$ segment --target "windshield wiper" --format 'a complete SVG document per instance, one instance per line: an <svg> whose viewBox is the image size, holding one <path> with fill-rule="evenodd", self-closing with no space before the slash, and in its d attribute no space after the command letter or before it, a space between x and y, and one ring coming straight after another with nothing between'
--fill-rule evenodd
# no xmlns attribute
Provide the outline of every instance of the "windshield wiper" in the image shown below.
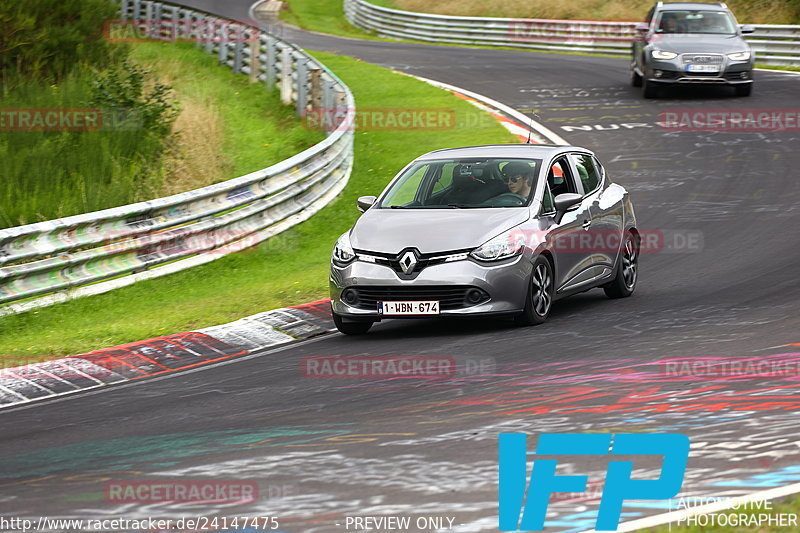
<svg viewBox="0 0 800 533"><path fill-rule="evenodd" d="M448 207L455 208L480 208L485 207L487 206L475 205L462 204L458 204L450 203L452 204L447 204Z"/></svg>

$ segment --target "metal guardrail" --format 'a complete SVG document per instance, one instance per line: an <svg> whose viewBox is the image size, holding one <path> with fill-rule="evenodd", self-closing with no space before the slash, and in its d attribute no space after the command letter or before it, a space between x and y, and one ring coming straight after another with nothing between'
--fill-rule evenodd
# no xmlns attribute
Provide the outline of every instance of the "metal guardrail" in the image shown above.
<svg viewBox="0 0 800 533"><path fill-rule="evenodd" d="M352 169L355 104L351 90L328 69L296 47L253 26L222 19L195 10L154 1L121 0L121 18L143 29L149 38L170 40L186 28L199 47L219 58L220 63L280 91L284 104L294 102L299 116L314 108L322 108L333 123L325 140L294 156L257 172L189 192L102 211L0 230L0 305L0 316L80 295L80 291L101 292L132 283L132 278L144 273L146 278L181 270L255 244L308 218L328 203L344 188ZM213 27L212 38L206 33Z"/></svg>
<svg viewBox="0 0 800 533"><path fill-rule="evenodd" d="M635 36L635 22L614 22L448 16L397 10L374 5L364 0L344 0L345 16L352 24L362 29L375 32L382 37L442 43L493 46L555 51L595 53L627 57L631 52L631 42ZM755 25L756 33L745 36L755 53L757 62L770 65L800 66L800 26L780 25Z"/></svg>

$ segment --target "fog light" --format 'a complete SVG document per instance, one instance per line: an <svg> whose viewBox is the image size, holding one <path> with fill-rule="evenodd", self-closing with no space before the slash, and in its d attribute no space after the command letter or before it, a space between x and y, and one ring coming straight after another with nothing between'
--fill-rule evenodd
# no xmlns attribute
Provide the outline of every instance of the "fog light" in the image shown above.
<svg viewBox="0 0 800 533"><path fill-rule="evenodd" d="M663 72L660 70L655 70L654 73L654 77L659 78L660 78L663 76Z"/></svg>
<svg viewBox="0 0 800 533"><path fill-rule="evenodd" d="M356 291L352 289L347 289L342 292L341 297L342 301L349 305L353 305L357 303L358 299L358 296Z"/></svg>
<svg viewBox="0 0 800 533"><path fill-rule="evenodd" d="M740 74L740 78L742 79L746 79L748 78L748 74L747 72L743 72Z"/></svg>
<svg viewBox="0 0 800 533"><path fill-rule="evenodd" d="M471 289L467 292L466 297L467 303L474 304L478 303L484 299L484 294L482 290L476 289Z"/></svg>

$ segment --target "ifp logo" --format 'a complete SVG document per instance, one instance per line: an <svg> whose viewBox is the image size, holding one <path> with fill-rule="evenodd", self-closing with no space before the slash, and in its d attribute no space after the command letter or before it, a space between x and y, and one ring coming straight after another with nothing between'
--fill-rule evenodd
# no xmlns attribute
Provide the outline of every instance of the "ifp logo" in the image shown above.
<svg viewBox="0 0 800 533"><path fill-rule="evenodd" d="M638 455L664 455L660 478L647 480L631 479L633 461L611 460L607 468L605 484L600 503L595 529L599 531L613 531L617 529L623 503L626 499L653 500L672 498L679 492L683 481L690 445L688 437L681 434L540 434L534 455L562 456L609 455ZM526 435L519 433L499 434L499 531L539 531L543 529L550 494L568 492L585 492L587 485L588 475L555 475L558 459L534 459L530 482L526 491Z"/></svg>

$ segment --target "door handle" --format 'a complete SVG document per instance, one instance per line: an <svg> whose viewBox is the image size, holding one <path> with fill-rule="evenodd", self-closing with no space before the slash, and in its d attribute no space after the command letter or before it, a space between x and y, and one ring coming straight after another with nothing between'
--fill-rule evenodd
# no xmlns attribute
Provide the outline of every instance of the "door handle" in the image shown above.
<svg viewBox="0 0 800 533"><path fill-rule="evenodd" d="M591 226L592 222L592 221L587 219L586 221L585 219L582 225L583 229L587 229Z"/></svg>

